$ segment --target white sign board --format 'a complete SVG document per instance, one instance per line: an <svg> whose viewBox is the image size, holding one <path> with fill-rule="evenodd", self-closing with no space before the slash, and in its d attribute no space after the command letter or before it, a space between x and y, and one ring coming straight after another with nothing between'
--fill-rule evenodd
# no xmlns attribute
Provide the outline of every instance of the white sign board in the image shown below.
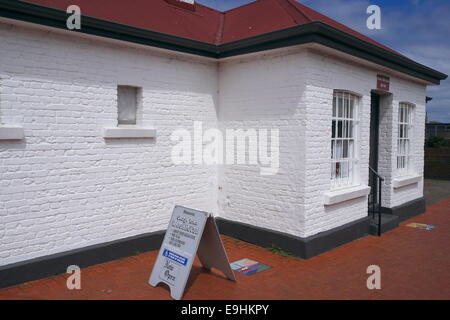
<svg viewBox="0 0 450 320"><path fill-rule="evenodd" d="M217 226L213 217L204 212L199 211L179 206L175 206L174 210L154 267L149 280L149 284L156 287L158 283L163 282L169 286L172 297L177 300L181 299L192 267L193 262L197 254L204 268L209 269L214 267L220 270L226 275L228 279L235 281L235 277L231 267L220 237Z"/></svg>

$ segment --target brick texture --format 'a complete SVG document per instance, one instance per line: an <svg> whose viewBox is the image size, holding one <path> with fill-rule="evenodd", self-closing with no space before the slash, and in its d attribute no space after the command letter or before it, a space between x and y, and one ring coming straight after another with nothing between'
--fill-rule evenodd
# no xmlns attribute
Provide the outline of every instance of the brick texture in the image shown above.
<svg viewBox="0 0 450 320"><path fill-rule="evenodd" d="M170 214L175 204L212 212L225 218L306 237L363 217L367 214L367 201L362 198L327 207L323 206L323 194L330 190L330 162L331 108L333 89L347 89L360 94L359 145L360 160L358 170L361 184L367 184L369 151L370 91L375 86L377 70L362 66L351 60L339 59L316 49L306 49L302 46L217 61L75 35L68 32L56 32L0 22L0 120L2 124L24 126L25 140L0 142L0 266L11 263L166 228ZM237 165L174 165L170 159L173 144L170 134L180 128L192 131L194 121L202 121L203 128L279 129L280 165L277 175L261 176L259 166ZM382 120L381 171L386 178L384 205L391 207L422 196L422 183L394 191L392 187L396 147L398 101L407 101L416 104L413 146L413 168L422 175L425 105L425 86L391 75L393 102L385 108L387 118ZM102 137L102 127L117 126L117 84L142 87L142 97L137 116L139 125L156 127L157 139L131 139L107 140Z"/></svg>
<svg viewBox="0 0 450 320"><path fill-rule="evenodd" d="M195 165L173 165L170 157L172 148L171 133L178 128L192 129L193 121L203 121L204 128L217 126L216 106L217 92L216 63L195 59L79 38L72 35L56 34L0 23L1 122L7 124L16 124L24 127L26 139L19 141L0 141L0 266L32 258L166 228L172 210L175 204L216 212L217 176L215 167ZM102 127L117 126L117 84L142 87L142 108L138 113L138 123L147 126L154 126L158 131L156 139L133 139L105 140L102 135Z"/></svg>

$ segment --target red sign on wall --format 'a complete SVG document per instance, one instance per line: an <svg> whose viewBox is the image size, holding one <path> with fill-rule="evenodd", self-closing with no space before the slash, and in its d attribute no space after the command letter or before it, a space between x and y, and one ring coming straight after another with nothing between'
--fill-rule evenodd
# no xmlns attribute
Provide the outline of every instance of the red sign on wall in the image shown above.
<svg viewBox="0 0 450 320"><path fill-rule="evenodd" d="M378 74L377 77L377 89L385 91L389 91L390 79L389 77L382 75Z"/></svg>

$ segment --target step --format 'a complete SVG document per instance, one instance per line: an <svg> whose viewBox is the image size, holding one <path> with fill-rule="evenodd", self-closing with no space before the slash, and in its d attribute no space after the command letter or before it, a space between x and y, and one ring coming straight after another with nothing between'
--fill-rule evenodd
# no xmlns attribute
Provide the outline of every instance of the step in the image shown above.
<svg viewBox="0 0 450 320"><path fill-rule="evenodd" d="M400 220L398 216L386 213L382 213L381 216L381 234L382 234L393 229L394 229L399 226L399 224ZM373 219L371 215L370 218L369 234L378 236L378 214L375 214L375 218Z"/></svg>

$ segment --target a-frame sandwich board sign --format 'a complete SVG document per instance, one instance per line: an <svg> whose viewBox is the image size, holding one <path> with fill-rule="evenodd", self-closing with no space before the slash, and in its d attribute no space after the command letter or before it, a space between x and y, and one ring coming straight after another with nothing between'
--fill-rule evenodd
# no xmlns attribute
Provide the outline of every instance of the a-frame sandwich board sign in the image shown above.
<svg viewBox="0 0 450 320"><path fill-rule="evenodd" d="M171 219L149 280L149 284L155 287L161 282L165 283L169 286L172 298L179 300L182 298L187 281L189 277L193 262L197 254L204 268L209 269L214 267L222 271L229 280L236 281L234 273L231 267L224 247L220 237L214 217L205 212L195 210L179 206L175 206Z"/></svg>

